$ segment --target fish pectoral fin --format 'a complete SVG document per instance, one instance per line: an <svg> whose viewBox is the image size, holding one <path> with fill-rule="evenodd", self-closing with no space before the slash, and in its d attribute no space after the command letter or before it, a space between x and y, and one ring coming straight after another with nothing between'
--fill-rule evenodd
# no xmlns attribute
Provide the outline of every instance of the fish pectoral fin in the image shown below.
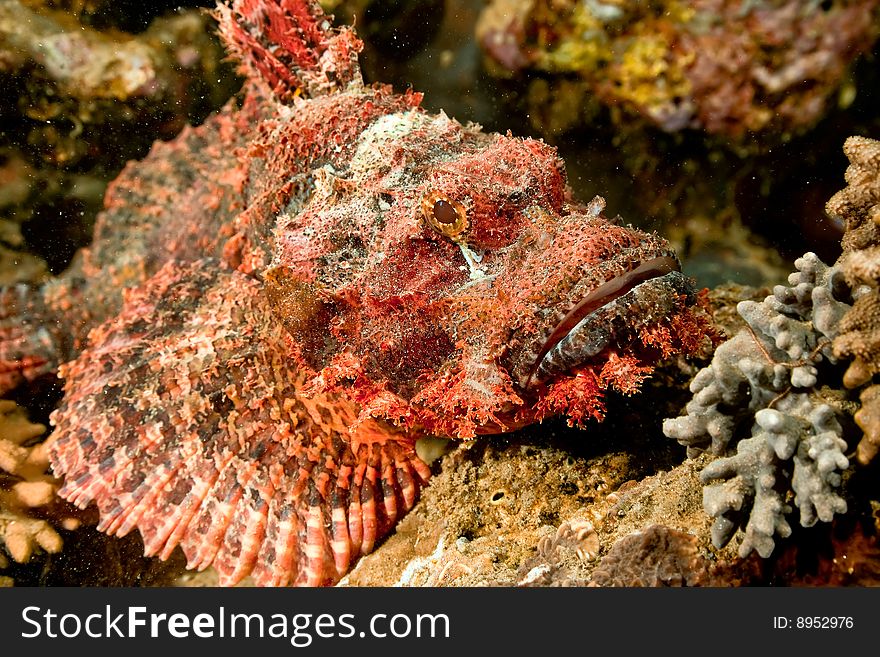
<svg viewBox="0 0 880 657"><path fill-rule="evenodd" d="M138 528L143 537L146 554L167 558L180 545L191 568L216 567L222 585L231 585L250 575L257 585L321 585L336 582L413 504L428 471L406 438L353 446L347 431L328 431L314 422L297 395L304 376L293 364L285 331L275 317L258 280L209 260L192 263L170 263L142 286L129 292L120 315L93 330L90 343L77 358L62 368L66 395L51 420L55 428L49 455L55 474L65 477L60 495L82 508L94 502L100 513L99 530L119 536Z"/></svg>

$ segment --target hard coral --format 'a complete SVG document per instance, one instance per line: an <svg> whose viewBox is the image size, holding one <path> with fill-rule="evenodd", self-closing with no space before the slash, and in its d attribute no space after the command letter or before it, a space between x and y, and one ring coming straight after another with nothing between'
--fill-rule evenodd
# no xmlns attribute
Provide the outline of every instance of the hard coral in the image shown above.
<svg viewBox="0 0 880 657"><path fill-rule="evenodd" d="M837 357L852 360L843 379L848 388L862 388L861 397L862 408L856 415L856 421L865 434L857 449L857 459L864 464L870 462L880 450L880 386L870 384L875 374L880 372L880 270L880 141L861 137L851 137L845 141L844 150L851 163L846 172L847 187L833 196L826 205L827 214L845 222L846 231L842 241L843 253L838 262L839 267L855 290L856 299L852 309L842 319L838 335L834 341L834 351Z"/></svg>
<svg viewBox="0 0 880 657"><path fill-rule="evenodd" d="M567 85L568 105L578 109L566 121L579 121L578 113L595 99L612 108L618 118L633 117L669 132L695 127L711 134L743 141L751 135L774 138L809 128L823 116L856 57L869 50L878 33L877 0L837 0L825 3L779 0L745 3L740 0L665 0L661 2L542 0L494 0L484 12L476 33L495 70L508 75L526 70L541 74L532 87ZM546 116L546 109L534 106L535 116ZM537 93L544 104L552 92ZM580 93L580 103L571 102L572 92Z"/></svg>
<svg viewBox="0 0 880 657"><path fill-rule="evenodd" d="M700 586L709 584L709 561L698 552L696 539L693 535L657 524L653 524L618 540L592 573L591 586L614 587Z"/></svg>
<svg viewBox="0 0 880 657"><path fill-rule="evenodd" d="M592 522L582 517L562 522L553 534L543 536L538 542L535 556L525 561L519 568L517 586L575 586L584 585L585 580L571 577L564 565L565 561L575 557L577 561L584 562L593 561L598 555L600 548L599 537ZM581 517L585 510L580 510Z"/></svg>
<svg viewBox="0 0 880 657"><path fill-rule="evenodd" d="M12 401L0 399L0 545L14 562L27 563L36 550L41 549L49 553L58 553L62 547L62 540L55 528L74 529L81 523L75 512L55 495L61 482L46 473L49 464L48 445L38 439L45 435L46 426L29 422L23 410Z"/></svg>
<svg viewBox="0 0 880 657"><path fill-rule="evenodd" d="M690 386L694 396L686 407L687 415L664 421L664 433L687 446L689 456L708 448L713 454L724 454L735 441L738 453L709 463L700 476L706 484L703 500L705 511L716 518L712 531L713 542L719 547L725 545L743 523L746 535L739 550L742 557L754 550L766 558L774 548L774 536L789 536L790 497L800 511L800 524L809 527L818 520L829 522L835 514L846 512L846 504L838 494L842 473L849 465L837 409L820 386L820 370L826 362L834 363L837 359L830 345L837 336L842 316L850 309L849 290L839 269L826 267L814 254L807 254L795 262L798 271L789 277L789 286L780 285L762 303L743 301L736 308L748 326L718 348L710 365L697 374ZM737 441L742 426L753 420L751 437Z"/></svg>

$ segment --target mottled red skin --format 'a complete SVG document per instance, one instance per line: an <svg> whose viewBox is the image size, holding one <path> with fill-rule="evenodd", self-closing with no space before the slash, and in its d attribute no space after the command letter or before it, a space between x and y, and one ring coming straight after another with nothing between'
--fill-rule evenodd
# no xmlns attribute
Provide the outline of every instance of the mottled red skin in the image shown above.
<svg viewBox="0 0 880 657"><path fill-rule="evenodd" d="M429 433L462 438L509 429L562 412L574 423L603 416L602 392L610 386L631 394L660 355L694 351L710 329L691 292L649 287L636 306L615 309L613 343L570 373L545 382L529 379L536 355L562 316L595 287L669 250L663 239L605 220L600 199L583 208L569 203L562 160L543 142L489 133L419 109L420 94L395 94L385 86L363 87L352 54L359 46L350 30L330 31L315 4L295 1L239 0L221 13L222 29L250 77L240 108L235 104L127 168L111 188L91 247L82 251L72 269L44 290L41 314L63 322L66 350L58 348L65 395L54 415L53 468L66 479L60 494L80 506L98 504L102 530L120 535L138 527L149 553L166 557L180 544L194 569L215 565L225 585L250 574L259 585L334 583L411 507L430 472L413 451L416 438ZM323 57L306 57L292 44L272 51L256 46L264 16L287 16ZM451 238L432 229L421 207L428 194L442 194L466 211L469 230Z"/></svg>

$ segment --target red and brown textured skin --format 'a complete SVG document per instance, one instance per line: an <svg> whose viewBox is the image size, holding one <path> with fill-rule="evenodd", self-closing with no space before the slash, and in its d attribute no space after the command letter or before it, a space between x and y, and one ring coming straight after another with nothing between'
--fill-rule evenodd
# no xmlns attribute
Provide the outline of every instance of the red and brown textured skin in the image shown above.
<svg viewBox="0 0 880 657"><path fill-rule="evenodd" d="M421 95L362 84L355 56L361 45L351 30L332 28L316 4L299 0L236 0L219 8L221 31L249 79L241 100L173 141L157 145L145 160L129 165L109 191L92 246L80 253L70 271L41 290L40 317L66 340L55 355L65 394L53 415L52 465L65 482L60 494L81 507L96 503L104 532L121 535L138 528L148 553L166 557L180 545L193 569L214 564L224 585L251 575L259 585L317 585L334 583L408 511L431 473L414 452L415 440L426 433L462 438L503 431L561 413L577 424L603 415L602 395L608 387L632 394L659 356L696 351L713 329L688 284L643 283L639 295L619 296L607 311L612 342L571 371L540 382L531 375L536 355L568 311L598 287L653 259L673 258L664 240L605 219L600 198L582 207L569 200L562 161L541 141L491 134L419 108ZM14 366L23 347L0 340L0 358Z"/></svg>

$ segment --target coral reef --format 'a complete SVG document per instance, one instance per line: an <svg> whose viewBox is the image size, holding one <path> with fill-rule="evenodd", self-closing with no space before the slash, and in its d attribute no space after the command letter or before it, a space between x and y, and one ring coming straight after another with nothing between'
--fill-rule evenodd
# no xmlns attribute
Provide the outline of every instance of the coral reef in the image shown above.
<svg viewBox="0 0 880 657"><path fill-rule="evenodd" d="M710 275L699 284L711 287L730 280L759 285L762 281L737 277L737 267L725 267L728 245L741 243L725 237L731 231L752 231L771 254L784 257L786 274L793 260L805 251L817 252L827 263L836 260L839 223L827 219L821 209L837 188L832 179L834 156L827 156L848 134L869 134L876 129L877 52L880 3L833 2L826 9L811 1L614 3L543 0L499 0L488 7L477 31L485 43L488 34L504 35L505 25L521 24L501 38L532 63L492 85L506 113L503 122L520 121L526 130L559 144L585 198L600 192L624 217L645 216L645 223L673 240L686 272ZM805 66L810 70L781 92L769 95L751 75L751 65L771 71ZM684 94L658 68L679 80L698 74L700 86ZM660 128L666 105L675 106L683 125ZM704 238L720 233L722 237L717 249ZM556 52L562 63L544 66L550 54ZM851 29L862 34L854 39L836 37ZM585 65L591 47L599 62ZM828 26L839 21L847 24L842 32ZM593 17L577 26L578 17ZM715 66L725 72L706 73ZM720 270L721 279L706 268Z"/></svg>
<svg viewBox="0 0 880 657"><path fill-rule="evenodd" d="M779 285L763 302L743 301L736 308L748 325L716 350L711 364L696 375L690 387L694 397L686 407L687 416L664 420L663 432L687 447L689 457L707 449L714 454L725 454L735 441L737 453L711 462L700 475L705 483L720 479L725 481L705 486L703 500L705 511L716 519L712 529L713 544L720 547L726 544L743 523L746 529L739 553L744 557L754 550L766 558L774 548L774 536L787 536L792 532L788 522L791 498L800 512L800 525L811 526L818 520L829 522L833 516L846 511L846 503L840 495L841 474L849 465L839 417L844 412L842 396L819 386L819 367L837 360L831 345L837 336L842 316L850 309L850 291L837 267L827 267L813 253L796 260L797 272L789 276L789 286ZM751 421L751 436L737 441L743 430Z"/></svg>
<svg viewBox="0 0 880 657"><path fill-rule="evenodd" d="M600 550L600 541L599 536L592 522L582 517L577 517L566 521L559 525L555 533L541 537L537 543L535 556L523 562L518 571L517 586L572 586L585 585L587 581L571 577L567 572L566 561L571 561L575 556L577 561L586 562L595 560ZM582 508L577 514L582 516L585 512Z"/></svg>
<svg viewBox="0 0 880 657"><path fill-rule="evenodd" d="M872 384L872 379L880 370L880 256L880 141L861 137L851 137L845 142L844 151L851 162L846 174L847 187L836 194L828 201L826 208L828 214L845 222L845 233L842 241L843 253L838 262L839 267L854 290L855 302L852 308L842 319L833 345L835 356L851 361L843 379L844 384L849 388L861 388L861 408L855 416L856 421L863 432L863 437L857 448L857 459L864 464L870 463L880 449L880 386Z"/></svg>
<svg viewBox="0 0 880 657"><path fill-rule="evenodd" d="M759 558L739 559L731 548L715 549L709 542L710 519L702 510L699 472L711 458L708 453L673 466L675 454L662 458L637 442L638 432L626 431L624 419L618 427L600 426L588 439L555 429L532 427L499 440L492 438L468 443L447 456L417 505L379 549L363 559L340 584L358 586L587 586L636 585L637 578L645 585L659 585L658 576L668 585L737 586L766 582ZM668 463L669 469L650 474L657 463Z"/></svg>
<svg viewBox="0 0 880 657"><path fill-rule="evenodd" d="M91 244L65 273L39 289L0 297L4 331L0 332L1 384L10 386L57 362L65 393L54 414L50 457L54 471L66 478L59 495L83 508L94 502L101 515L99 529L118 536L140 529L147 554L168 558L179 544L193 569L214 565L224 585L251 575L258 585L334 583L411 508L430 473L413 448L423 434L460 438L502 432L560 414L576 425L604 418L608 393L634 394L660 358L701 353L713 334L701 300L664 239L605 217L601 197L585 205L571 201L562 160L547 143L484 131L420 108L421 95L363 83L358 56L363 45L351 27L333 27L316 2L301 0L236 0L218 7L221 35L247 79L242 96L201 125L155 147L143 161L130 165L111 186Z"/></svg>
<svg viewBox="0 0 880 657"><path fill-rule="evenodd" d="M8 557L17 563L27 563L37 550L55 554L62 549L62 539L56 528L71 530L81 525L83 515L56 496L60 481L47 473L49 463L47 442L39 440L45 436L46 426L29 422L24 411L11 400L0 400L0 550L0 571L9 566Z"/></svg>
<svg viewBox="0 0 880 657"><path fill-rule="evenodd" d="M199 122L228 98L238 84L210 27L213 21L199 10L187 10L155 19L145 31L133 35L111 25L93 26L113 10L113 3L11 0L0 3L0 85L4 90L0 108L4 129L0 139L0 179L4 184L0 199L0 220L10 228L0 236L16 257L27 263L28 256L22 255L22 229L30 251L42 255L56 273L65 267L76 249L87 242L107 184L130 158L142 157L155 139L170 139L188 123Z"/></svg>
<svg viewBox="0 0 880 657"><path fill-rule="evenodd" d="M441 466L412 512L403 519L389 539L374 553L363 558L342 583L351 586L483 586L487 585L528 586L571 586L585 583L597 561L604 499L630 476L642 477L645 464L614 443L615 430L601 424L589 435L564 436L560 422L555 429L535 426L507 436L467 442L441 460Z"/></svg>
<svg viewBox="0 0 880 657"><path fill-rule="evenodd" d="M31 8L18 0L9 0L0 7L0 69L5 87L12 91L4 101L19 110L14 133L21 135L17 142L29 145L29 152L47 165L58 168L112 166L107 155L112 152L121 163L136 153L125 149L142 148L143 141L118 138L125 126L137 126L147 140L172 137L189 121L225 100L224 88L209 80L223 75L220 63L222 52L214 39L209 38L203 14L193 11L155 20L149 29L137 36L114 31L99 31L79 24L71 14L55 10Z"/></svg>
<svg viewBox="0 0 880 657"><path fill-rule="evenodd" d="M665 0L661 2L544 0L495 0L484 10L476 34L496 73L509 76L528 70L540 74L529 78L529 105L539 123L558 131L582 121L594 111L596 101L608 106L617 120L640 121L671 132L693 127L738 142L758 136L771 142L813 126L834 103L854 59L869 50L878 34L877 0L836 0L824 3L783 0L744 3L739 0Z"/></svg>

